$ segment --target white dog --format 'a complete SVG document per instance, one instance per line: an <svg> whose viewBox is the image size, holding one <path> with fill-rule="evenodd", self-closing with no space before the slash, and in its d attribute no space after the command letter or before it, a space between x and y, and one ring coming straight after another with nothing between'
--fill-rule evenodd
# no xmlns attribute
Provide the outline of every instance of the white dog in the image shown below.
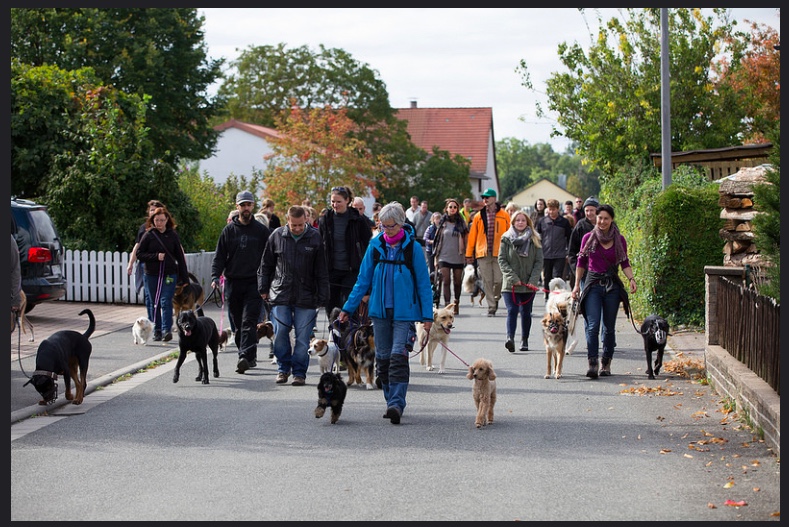
<svg viewBox="0 0 789 527"><path fill-rule="evenodd" d="M332 340L313 338L310 343L309 352L310 356L317 356L318 358L320 373L339 371L339 364L340 354L338 346Z"/></svg>
<svg viewBox="0 0 789 527"><path fill-rule="evenodd" d="M133 340L135 345L146 345L150 338L153 332L153 323L146 317L139 317L132 326Z"/></svg>
<svg viewBox="0 0 789 527"><path fill-rule="evenodd" d="M569 320L572 315L570 311L573 302L571 289L565 280L559 277L555 277L549 281L549 296L545 306L545 313L551 313L553 312L560 313L565 320ZM565 348L565 354L569 355L575 348L577 344L577 340L574 334L567 334L567 344Z"/></svg>

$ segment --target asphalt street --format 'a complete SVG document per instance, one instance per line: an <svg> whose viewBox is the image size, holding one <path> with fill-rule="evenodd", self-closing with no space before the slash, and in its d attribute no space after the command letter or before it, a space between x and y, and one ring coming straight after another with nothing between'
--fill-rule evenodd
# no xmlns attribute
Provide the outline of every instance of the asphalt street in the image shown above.
<svg viewBox="0 0 789 527"><path fill-rule="evenodd" d="M34 342L23 346L11 335L11 520L350 520L489 520L524 521L623 520L780 521L780 460L737 419L709 386L682 375L680 365L703 361L703 350L675 347L695 340L676 334L666 368L655 380L647 379L641 338L621 312L611 378L586 379L585 341L566 359L563 379L544 379L546 359L541 337L542 299L536 300L528 352L508 353L504 346L504 309L491 319L465 295L450 339L446 373L427 372L414 355L407 407L399 426L381 417L385 407L381 391L352 385L339 423L315 418L317 362L312 358L306 386L275 385L276 367L266 360L268 343L260 343L258 366L243 375L234 373L237 356L234 345L219 355L220 376L206 385L194 382L197 366L190 354L177 385L172 382L174 361L141 371L147 362L175 351L176 343L134 346L130 324L145 311L141 306L93 306L98 314L86 401L78 407L63 400L42 410L33 386L22 386L35 367ZM497 373L498 399L494 424L476 430L467 365L480 355L492 360ZM46 336L46 325L83 331L88 321L76 314L86 305L55 302L64 313L59 320L40 305L31 314L38 330L37 341ZM206 313L226 328L228 320L213 306ZM326 330L325 316L320 313L319 334Z"/></svg>

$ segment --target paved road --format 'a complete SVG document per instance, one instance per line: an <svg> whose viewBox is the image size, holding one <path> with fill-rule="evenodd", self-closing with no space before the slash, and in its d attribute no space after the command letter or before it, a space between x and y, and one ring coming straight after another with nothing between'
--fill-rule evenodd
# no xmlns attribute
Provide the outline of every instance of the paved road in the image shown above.
<svg viewBox="0 0 789 527"><path fill-rule="evenodd" d="M193 382L197 367L190 355L178 384L172 384L173 361L108 386L109 380L175 347L171 345L133 346L130 327L143 307L90 305L99 320L89 376L89 394L81 407L68 404L47 408L47 416L20 418L38 401L34 388L21 386L35 365L32 353L19 359L16 332L12 337L11 520L55 520L73 517L91 520L780 520L780 461L727 412L710 387L670 372L648 381L640 338L623 316L618 320L618 347L610 378L586 379L585 344L565 360L565 378L543 380L546 362L538 326L543 301L536 304L529 352L508 353L503 346L504 317L487 318L483 308L469 306L466 295L451 340L446 375L424 371L414 357L407 409L398 427L381 418L384 407L381 391L352 386L339 424L315 418L317 365L313 362L305 388L274 384L276 368L263 359L245 375L234 374L235 348L220 354L220 377L207 386ZM465 377L466 365L479 355L492 359L499 377L495 424L476 430L470 383ZM37 306L31 314L40 341L51 327L85 328L86 320L76 314L86 305L56 302L51 306ZM701 335L672 336L673 358L691 362L704 357ZM206 314L227 325L216 308ZM725 505L727 500L748 503L737 507Z"/></svg>

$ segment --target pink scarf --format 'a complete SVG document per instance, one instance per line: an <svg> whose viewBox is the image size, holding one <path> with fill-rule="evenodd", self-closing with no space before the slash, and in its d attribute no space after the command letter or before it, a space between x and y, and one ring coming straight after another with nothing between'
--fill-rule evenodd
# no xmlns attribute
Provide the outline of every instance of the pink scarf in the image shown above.
<svg viewBox="0 0 789 527"><path fill-rule="evenodd" d="M384 232L384 238L385 242L391 245L398 243L403 240L405 236L405 232L402 228L396 235L390 236Z"/></svg>

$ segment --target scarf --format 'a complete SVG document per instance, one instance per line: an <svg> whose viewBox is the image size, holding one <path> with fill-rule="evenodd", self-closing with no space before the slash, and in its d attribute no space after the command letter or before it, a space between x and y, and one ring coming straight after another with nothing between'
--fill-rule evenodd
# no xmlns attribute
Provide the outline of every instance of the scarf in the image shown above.
<svg viewBox="0 0 789 527"><path fill-rule="evenodd" d="M532 233L531 229L527 227L525 230L519 233L514 227L514 224L502 235L512 240L513 245L516 249L519 256L523 257L527 257L532 243Z"/></svg>
<svg viewBox="0 0 789 527"><path fill-rule="evenodd" d="M616 257L615 265L627 259L622 241L622 237L615 222L612 223L606 235L596 225L591 232L585 247L583 247L579 253L579 256L587 256L591 253L597 250L600 244L605 243L610 243L613 239Z"/></svg>
<svg viewBox="0 0 789 527"><path fill-rule="evenodd" d="M405 232L402 228L396 235L390 236L384 232L383 238L384 237L385 242L391 245L395 244L403 240L405 236Z"/></svg>

